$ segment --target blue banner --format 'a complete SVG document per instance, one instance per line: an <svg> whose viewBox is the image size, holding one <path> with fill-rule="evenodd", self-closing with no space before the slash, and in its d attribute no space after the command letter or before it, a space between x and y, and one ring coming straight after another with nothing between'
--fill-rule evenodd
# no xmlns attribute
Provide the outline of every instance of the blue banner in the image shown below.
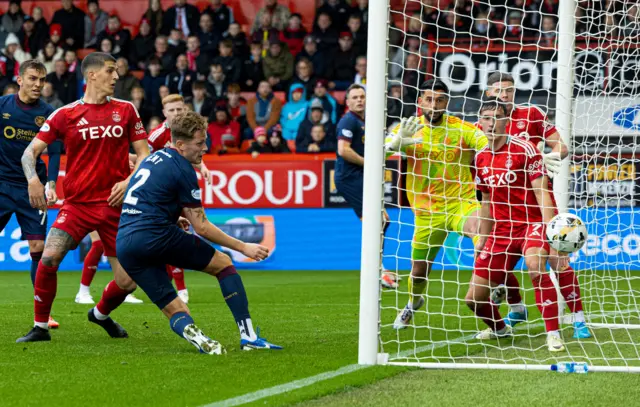
<svg viewBox="0 0 640 407"><path fill-rule="evenodd" d="M351 209L247 209L229 210L207 209L207 215L211 221L226 232L244 241L263 244L270 248L271 254L265 262L254 263L238 253L229 252L238 268L268 270L356 270L360 268L361 224ZM585 208L576 212L588 226L589 236L585 246L572 256L574 269L604 270L617 267L629 270L640 270L640 211L629 208L614 210ZM410 270L411 241L413 233L413 213L407 209L389 209L389 214L392 222L386 234L383 263L387 269ZM30 261L27 241L19 241L20 230L15 219L11 219L4 231L0 232L0 271L25 271L29 269ZM435 261L435 269L471 268L473 264L473 247L470 239L450 234ZM84 257L90 246L88 236L75 251L69 252L59 270L81 270ZM57 211L52 209L49 213L49 225L55 218ZM108 267L104 258L101 267Z"/></svg>

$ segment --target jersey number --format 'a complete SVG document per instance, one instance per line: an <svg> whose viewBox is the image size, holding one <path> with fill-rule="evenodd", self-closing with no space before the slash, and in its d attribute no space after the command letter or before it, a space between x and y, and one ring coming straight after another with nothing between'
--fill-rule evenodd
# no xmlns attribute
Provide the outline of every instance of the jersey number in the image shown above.
<svg viewBox="0 0 640 407"><path fill-rule="evenodd" d="M139 179L129 190L124 200L124 203L135 206L139 199L133 196L133 192L140 187L146 182L150 175L150 170L143 168L138 171L135 177Z"/></svg>

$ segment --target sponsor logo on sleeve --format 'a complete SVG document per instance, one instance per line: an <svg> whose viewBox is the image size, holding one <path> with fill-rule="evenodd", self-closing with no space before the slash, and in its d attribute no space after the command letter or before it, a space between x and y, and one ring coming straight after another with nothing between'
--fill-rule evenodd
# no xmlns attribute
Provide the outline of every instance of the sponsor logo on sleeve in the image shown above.
<svg viewBox="0 0 640 407"><path fill-rule="evenodd" d="M351 139L353 138L353 134L350 130L344 129L342 131L342 136L347 138Z"/></svg>
<svg viewBox="0 0 640 407"><path fill-rule="evenodd" d="M197 200L201 200L201 190L199 189L193 189L191 192L192 197Z"/></svg>
<svg viewBox="0 0 640 407"><path fill-rule="evenodd" d="M46 132L50 131L50 127L48 123L46 123L41 127L40 131L42 132Z"/></svg>

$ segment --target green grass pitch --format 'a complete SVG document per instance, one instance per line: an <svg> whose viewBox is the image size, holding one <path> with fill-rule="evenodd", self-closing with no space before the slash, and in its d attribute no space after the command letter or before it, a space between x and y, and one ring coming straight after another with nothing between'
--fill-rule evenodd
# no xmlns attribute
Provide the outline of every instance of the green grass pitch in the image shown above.
<svg viewBox="0 0 640 407"><path fill-rule="evenodd" d="M27 273L0 272L0 322L0 406L203 406L303 379L356 363L358 322L358 273L352 272L242 272L249 297L253 320L268 339L286 348L279 352L241 352L239 348L237 328L221 296L216 279L193 272L185 274L191 298L190 308L198 326L225 345L229 353L221 357L202 355L171 331L165 318L141 292L137 294L146 301L143 305L125 304L112 315L129 331L130 339L112 340L99 328L85 321L89 306L76 304L72 301L79 285L80 273L60 273L53 315L61 324L51 343L15 344L15 340L29 330L33 316L32 289ZM557 406L640 406L637 394L640 375L593 373L585 375L564 375L547 372L461 370L422 370L388 366L377 366L359 370L301 388L254 401L251 405L372 406L473 406L496 405ZM415 322L443 329L409 329L397 334L387 326L382 327L382 339L388 352L406 352L416 346L432 347L419 357L427 362L455 357L462 361L491 360L502 357L518 363L527 358L549 358L545 349L526 352L518 349L539 346L541 328L534 325L521 331L534 337L480 347L473 342L441 347L436 346L449 335L450 340L472 332L478 324L455 298L466 285L433 282L428 289L430 294L444 293L441 300L430 298L429 309L441 311L442 315L418 314ZM615 357L619 353L638 360L632 346L614 345L605 332L596 336L604 344L599 351L588 344L569 345L573 355L582 351L589 356ZM92 289L95 299L110 278L110 272L99 272ZM384 292L383 307L395 305L395 293ZM391 324L395 314L388 308L382 312L383 325ZM640 342L627 334L626 338L616 337L617 342ZM460 281L468 281L467 274L457 273ZM452 274L433 279L458 279ZM407 297L400 295L399 300L403 304Z"/></svg>

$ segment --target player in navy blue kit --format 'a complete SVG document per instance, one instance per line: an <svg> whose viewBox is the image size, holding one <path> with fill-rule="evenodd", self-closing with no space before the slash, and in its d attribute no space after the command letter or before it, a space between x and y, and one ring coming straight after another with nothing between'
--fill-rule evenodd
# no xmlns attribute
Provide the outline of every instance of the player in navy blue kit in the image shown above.
<svg viewBox="0 0 640 407"><path fill-rule="evenodd" d="M340 194L354 210L359 219L362 219L364 162L365 121L364 123L366 94L364 86L357 84L353 84L346 90L346 102L349 110L338 122L337 130L338 146L334 177L335 186ZM382 274L381 279L382 286L388 288L397 288L396 275L385 270ZM384 232L390 223L385 221ZM388 216L385 211L385 219L388 220Z"/></svg>
<svg viewBox="0 0 640 407"><path fill-rule="evenodd" d="M208 221L201 203L201 193L193 166L201 163L203 155L206 151L206 119L190 110L174 118L171 124L172 147L161 149L145 159L133 177L125 196L116 243L117 256L123 267L136 283L169 319L172 330L192 344L202 352L210 354L220 354L225 351L220 344L203 334L194 322L185 303L178 297L165 268L167 263L184 269L199 270L218 278L223 296L235 319L240 331L242 349L283 349L259 337L254 331L249 312L247 296L241 279L228 256L216 250L199 236L203 237L216 244L239 252L259 262L268 256L268 249L262 246L242 242L227 235ZM185 232L191 224L198 236Z"/></svg>
<svg viewBox="0 0 640 407"><path fill-rule="evenodd" d="M3 134L0 138L0 230L4 229L14 212L21 230L21 240L27 240L32 261L31 268L31 279L34 284L37 267L43 251L47 225L46 219L47 205L52 205L58 200L55 191L60 161L61 143L55 143L48 147L49 163L48 178L44 162L40 159L35 163L39 181L43 184L48 184L48 190L44 196L30 196L27 183L21 163L21 158L25 149L37 134L47 118L54 110L50 105L40 100L41 92L45 84L46 68L40 61L30 60L20 65L18 83L20 88L17 94L0 97L0 130ZM57 322L50 320L50 327L57 327Z"/></svg>

